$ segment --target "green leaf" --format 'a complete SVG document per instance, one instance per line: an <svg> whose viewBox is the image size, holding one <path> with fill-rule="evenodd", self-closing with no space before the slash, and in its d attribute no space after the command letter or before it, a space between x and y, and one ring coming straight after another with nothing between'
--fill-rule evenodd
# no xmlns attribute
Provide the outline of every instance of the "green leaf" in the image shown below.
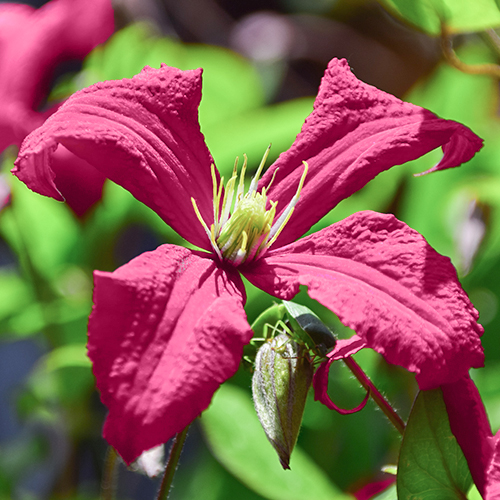
<svg viewBox="0 0 500 500"><path fill-rule="evenodd" d="M121 30L114 35L107 44L93 51L84 64L84 77L80 85L87 86L98 81L130 78L141 71L145 65L157 68L163 63L183 70L203 68L203 98L200 107L200 121L202 125L223 120L227 117L241 113L248 109L260 106L264 103L264 92L257 72L249 62L239 55L224 48L198 44L184 44L168 38L154 35L151 27L139 22Z"/></svg>
<svg viewBox="0 0 500 500"><path fill-rule="evenodd" d="M218 168L222 175L227 175L231 173L235 157L247 153L250 165L258 165L268 145L272 145L270 159L274 158L291 146L305 119L313 111L313 98L301 98L274 105L246 111L241 114L232 116L216 123L211 123L207 126L201 121L203 131L208 146L213 155Z"/></svg>
<svg viewBox="0 0 500 500"><path fill-rule="evenodd" d="M489 130L490 124L496 117L492 108L492 103L497 98L497 79L489 75L475 75L462 72L446 63L441 63L428 78L419 82L404 99L426 108L444 118L458 121L470 127L481 136ZM467 64L472 65L496 62L496 57L486 45L474 39L457 48L456 53L460 60ZM479 127L485 130L475 130Z"/></svg>
<svg viewBox="0 0 500 500"><path fill-rule="evenodd" d="M18 273L8 268L4 267L0 269L0 323L6 319L18 313L34 301L33 292L26 282L20 277Z"/></svg>
<svg viewBox="0 0 500 500"><path fill-rule="evenodd" d="M454 500L465 499L472 482L468 466L461 449L451 431L445 405L443 401L441 389L436 389L429 391L421 391L416 398L404 435L399 460L397 481L398 499L441 500Z"/></svg>
<svg viewBox="0 0 500 500"><path fill-rule="evenodd" d="M68 367L78 367L89 368L91 364L90 360L87 356L87 351L86 344L69 344L54 349L45 355L43 359L40 363L45 363L45 370L49 372Z"/></svg>
<svg viewBox="0 0 500 500"><path fill-rule="evenodd" d="M83 76L77 81L80 88L102 80L129 78L138 73L146 65L158 67L163 63L185 70L203 67L203 95L199 110L201 128L221 175L231 175L236 155L248 154L250 165L258 164L267 146L272 142L271 156L276 157L291 145L307 115L312 111L313 98L304 98L266 107L262 82L256 70L251 63L239 55L226 49L200 44L183 44L174 40L153 35L150 27L144 24L134 24L116 33L108 43L94 50L85 62Z"/></svg>
<svg viewBox="0 0 500 500"><path fill-rule="evenodd" d="M267 440L257 418L249 394L237 387L226 384L219 389L209 409L202 415L201 422L211 449L215 456L224 467L248 487L263 497L273 500L302 500L307 497L317 500L346 500L352 497L339 491L328 479L323 471L298 447L294 451L291 463L291 472L282 469L275 452Z"/></svg>
<svg viewBox="0 0 500 500"><path fill-rule="evenodd" d="M478 488L474 485L473 485L467 496L467 499L470 500L482 500L482 497L477 489Z"/></svg>
<svg viewBox="0 0 500 500"><path fill-rule="evenodd" d="M372 500L398 500L396 485L394 484L393 484L385 490L379 494L372 498Z"/></svg>
<svg viewBox="0 0 500 500"><path fill-rule="evenodd" d="M5 208L0 219L0 234L22 259L27 258L40 274L48 278L54 277L60 270L61 266L65 266L69 255L77 243L80 233L80 229L76 220L67 206L52 199L33 193L23 183L12 177L12 205Z"/></svg>
<svg viewBox="0 0 500 500"><path fill-rule="evenodd" d="M496 80L488 76L465 74L443 63L434 72L430 78L418 84L407 97L410 102L429 109L441 117L458 121L464 124L485 140L485 146L471 161L457 168L408 180L399 208L398 217L405 221L409 226L423 234L431 246L441 253L450 256L455 265L460 265L458 250L453 226L450 222L450 215L457 213L456 197L464 186L471 186L470 191L478 201L483 202L481 191L475 189L473 185L490 172L498 176L498 141L499 125L493 111L497 93ZM456 51L460 58L467 63L492 62L491 55L483 45L469 44ZM404 167L407 172L423 172L438 162L442 154L438 149ZM485 244L492 249L494 242L487 237Z"/></svg>
<svg viewBox="0 0 500 500"><path fill-rule="evenodd" d="M500 26L500 11L495 0L379 0L389 11L403 20L430 34L436 35L440 33L441 20L445 23L448 29L453 32L468 32L481 31Z"/></svg>

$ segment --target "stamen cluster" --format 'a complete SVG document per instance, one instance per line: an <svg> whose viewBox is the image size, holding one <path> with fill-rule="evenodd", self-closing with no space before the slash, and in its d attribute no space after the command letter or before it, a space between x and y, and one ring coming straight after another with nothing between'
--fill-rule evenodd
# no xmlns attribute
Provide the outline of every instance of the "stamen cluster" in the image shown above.
<svg viewBox="0 0 500 500"><path fill-rule="evenodd" d="M262 256L275 241L290 218L300 195L308 168L306 163L296 194L278 219L274 221L276 210L277 202L270 201L270 208L266 211L267 199L266 194L273 182L276 170L268 186L257 192L258 182L269 153L270 147L268 147L256 173L251 182L248 191L244 193L244 179L247 166L247 158L244 154L244 161L239 177L237 172L238 158L236 159L232 175L224 188L224 177L218 184L214 165L211 166L213 189L214 223L208 228L200 213L195 200L191 198L192 203L197 216L205 230L215 252L221 260L229 261L236 266L256 259Z"/></svg>

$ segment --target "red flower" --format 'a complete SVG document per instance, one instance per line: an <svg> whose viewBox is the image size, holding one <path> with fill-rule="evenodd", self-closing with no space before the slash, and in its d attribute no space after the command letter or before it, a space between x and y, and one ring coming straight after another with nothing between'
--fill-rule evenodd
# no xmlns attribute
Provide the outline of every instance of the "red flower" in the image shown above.
<svg viewBox="0 0 500 500"><path fill-rule="evenodd" d="M40 107L45 100L54 71L60 63L77 59L82 60L94 47L103 42L114 32L113 12L110 0L52 0L37 10L27 5L8 3L0 3L0 152L12 144L19 145L30 132L41 125L57 107L41 112ZM82 215L91 203L100 198L104 178L84 162L61 149L54 163L54 167L58 174L58 187L68 196L68 202L78 215ZM87 189L86 198L74 189L74 184ZM81 171L86 167L91 168L84 175Z"/></svg>
<svg viewBox="0 0 500 500"><path fill-rule="evenodd" d="M294 243L319 219L383 170L416 158L441 145L445 156L431 171L454 167L471 158L483 142L465 127L393 97L355 79L346 62L333 59L324 75L313 111L290 150L282 154L257 185L255 180L246 196L237 188L239 204L230 216L223 196L239 183L235 175L224 192L198 124L197 108L201 98L201 70L182 71L164 66L158 70L147 68L130 80L103 82L78 92L24 142L13 172L34 191L63 200L54 184L50 158L60 143L128 190L202 252L166 244L142 255L112 273L95 271L94 307L89 322L89 354L103 402L109 410L103 434L128 463L181 430L206 408L218 386L237 371L243 347L253 336L244 314L245 292L239 273L261 289L281 299L293 299L302 284L307 286L310 296L337 313L344 323L355 329L362 343L382 353L388 360L415 372L421 387L428 388L451 382L484 363L477 314L460 286L450 260L437 254L420 235L392 216L363 211Z"/></svg>

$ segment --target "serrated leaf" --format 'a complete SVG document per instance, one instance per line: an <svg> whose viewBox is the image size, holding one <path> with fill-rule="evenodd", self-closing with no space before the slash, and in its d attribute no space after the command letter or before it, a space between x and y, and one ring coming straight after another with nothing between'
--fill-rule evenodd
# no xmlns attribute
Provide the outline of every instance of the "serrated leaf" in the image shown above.
<svg viewBox="0 0 500 500"><path fill-rule="evenodd" d="M397 480L398 500L404 500L461 500L465 499L472 483L471 477L466 460L450 428L447 412L440 388L429 391L420 391L413 406L404 435L400 453Z"/></svg>
<svg viewBox="0 0 500 500"><path fill-rule="evenodd" d="M500 26L500 11L495 0L379 0L391 12L405 21L430 34L436 35L440 33L441 20L446 24L447 28L453 32L468 32L481 31Z"/></svg>
<svg viewBox="0 0 500 500"><path fill-rule="evenodd" d="M301 500L308 498L319 500L346 500L353 497L343 493L332 484L322 470L298 447L294 451L291 462L291 471L285 471L281 467L273 449L267 440L257 418L249 394L238 388L225 383L217 392L209 409L202 414L201 422L208 442L214 454L224 467L247 486L265 498L272 500Z"/></svg>

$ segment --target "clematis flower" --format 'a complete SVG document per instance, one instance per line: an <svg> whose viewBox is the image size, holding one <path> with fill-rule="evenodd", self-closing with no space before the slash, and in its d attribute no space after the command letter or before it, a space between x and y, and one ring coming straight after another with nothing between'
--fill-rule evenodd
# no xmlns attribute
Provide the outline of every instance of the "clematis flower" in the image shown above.
<svg viewBox="0 0 500 500"><path fill-rule="evenodd" d="M75 94L23 143L13 173L37 193L63 200L54 183L51 159L60 144L82 158L155 211L168 224L200 251L167 244L141 255L113 272L94 272L94 305L89 321L88 349L101 398L109 410L102 434L128 463L181 430L208 406L217 387L237 371L244 346L252 336L244 311L245 292L240 273L259 288L278 298L290 301L304 284L310 296L332 310L366 344L384 355L387 360L415 372L422 389L452 382L484 363L477 314L459 283L450 261L436 253L421 235L391 215L363 211L307 237L299 238L332 208L384 170L413 159L441 146L444 157L430 172L454 167L472 158L483 142L463 125L440 118L357 80L345 60L333 59L324 75L312 112L291 148L280 156L259 181L265 157L246 194L237 169L224 187L199 127L197 110L201 97L201 70L182 71L165 66L157 70L147 67L132 79L99 83ZM236 206L230 209L232 194L236 199Z"/></svg>
<svg viewBox="0 0 500 500"><path fill-rule="evenodd" d="M56 108L42 110L53 75L58 65L67 61L81 60L97 45L104 42L114 31L113 11L110 0L53 0L38 9L23 4L7 3L0 4L0 151L13 144L19 146L27 134L39 126ZM72 207L80 215L88 208L89 202L100 198L104 177L83 161L60 149L54 162L59 189L65 192ZM87 188L85 201L76 194L75 183L81 190Z"/></svg>

